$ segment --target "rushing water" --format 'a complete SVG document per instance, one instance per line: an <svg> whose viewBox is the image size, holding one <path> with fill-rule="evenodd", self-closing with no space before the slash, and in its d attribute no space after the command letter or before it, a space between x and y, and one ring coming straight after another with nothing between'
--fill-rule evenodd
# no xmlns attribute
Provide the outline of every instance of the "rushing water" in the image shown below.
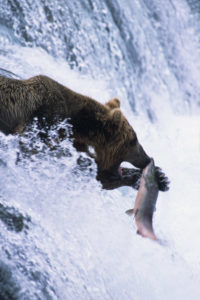
<svg viewBox="0 0 200 300"><path fill-rule="evenodd" d="M163 247L136 235L135 223L123 212L133 206L136 192L126 187L110 191L102 190L100 183L96 181L96 167L94 162L83 163L85 155L76 152L69 141L64 141L55 152L49 152L39 140L35 123L30 133L22 137L27 144L42 150L38 154L21 159L19 139L15 136L0 136L0 299L5 300L19 299L108 300L200 299L199 285L200 281L200 173L200 41L199 37L200 17L198 1L186 0L175 1L143 0L82 0L78 1L62 0L0 0L0 73L12 77L26 78L38 74L45 74L75 90L93 97L103 103L113 96L121 97L122 109L137 133L140 141L149 155L153 156L157 165L161 166L171 180L170 192L159 194L154 220L156 234L165 242ZM56 133L52 130L49 134L53 140Z"/></svg>

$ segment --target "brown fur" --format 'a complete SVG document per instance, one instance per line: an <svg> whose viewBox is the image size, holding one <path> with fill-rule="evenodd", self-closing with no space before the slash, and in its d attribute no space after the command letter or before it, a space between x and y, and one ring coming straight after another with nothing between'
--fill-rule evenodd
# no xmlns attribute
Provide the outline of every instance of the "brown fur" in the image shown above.
<svg viewBox="0 0 200 300"><path fill-rule="evenodd" d="M150 160L139 143L136 134L120 110L120 101L116 98L112 99L104 105L86 96L84 96L73 91L53 80L45 76L39 75L26 80L20 80L0 77L0 130L6 134L20 132L32 121L33 117L37 116L39 120L45 118L47 123L51 124L55 124L55 122L69 118L69 121L73 126L74 145L82 149L86 150L88 146L93 146L96 154L96 161L100 171L116 171L122 161L128 161L137 167L144 168Z"/></svg>

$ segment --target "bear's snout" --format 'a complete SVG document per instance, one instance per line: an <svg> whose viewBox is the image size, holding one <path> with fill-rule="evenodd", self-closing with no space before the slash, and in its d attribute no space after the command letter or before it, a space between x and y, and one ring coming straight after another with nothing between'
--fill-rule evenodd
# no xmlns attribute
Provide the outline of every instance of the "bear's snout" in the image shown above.
<svg viewBox="0 0 200 300"><path fill-rule="evenodd" d="M151 159L146 153L143 148L139 143L136 150L132 151L129 156L129 159L126 160L134 166L138 168L144 169L142 168L144 168L150 163Z"/></svg>

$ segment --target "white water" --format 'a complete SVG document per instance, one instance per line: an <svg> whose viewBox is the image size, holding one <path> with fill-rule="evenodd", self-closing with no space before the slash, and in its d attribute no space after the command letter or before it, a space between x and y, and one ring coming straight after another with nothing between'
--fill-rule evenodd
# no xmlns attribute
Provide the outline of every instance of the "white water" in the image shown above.
<svg viewBox="0 0 200 300"><path fill-rule="evenodd" d="M200 258L199 177L200 145L199 117L194 115L176 115L163 112L164 120L153 124L149 122L145 116L135 117L131 111L125 111L126 115L137 132L141 142L148 153L155 157L156 163L164 169L171 181L171 190L166 193L160 193L154 220L155 231L160 238L166 242L166 246L161 246L137 236L133 220L128 218L124 212L133 205L136 193L130 188L123 188L112 191L103 191L99 183L95 179L95 171L92 177L79 171L78 175L72 175L72 170L76 169L76 159L78 154L73 150L73 157L56 159L47 155L32 162L28 161L21 165L15 166L17 142L15 137L1 135L1 142L7 143L10 151L1 150L1 157L7 164L6 168L1 165L1 197L6 204L17 208L31 217L32 223L27 235L19 238L12 233L6 232L8 236L8 246L14 261L24 261L12 248L12 242L16 245L26 257L25 267L32 262L33 270L40 272L48 273L48 297L52 294L53 299L187 299L198 299L200 295L199 287L200 279ZM106 83L96 82L89 78L81 78L77 73L70 71L66 63L60 60L55 60L40 49L25 49L16 46L13 60L4 63L4 67L8 69L9 65L15 70L21 70L17 74L28 76L40 73L46 74L57 79L78 91L86 93L100 100L105 101L109 98L109 92L106 88ZM35 292L34 281L30 281L18 270L16 275L25 291L33 297ZM55 292L51 290L53 285Z"/></svg>
<svg viewBox="0 0 200 300"><path fill-rule="evenodd" d="M200 163L200 124L198 107L195 101L188 104L183 99L189 86L192 95L198 95L199 84L196 79L200 71L195 59L200 54L193 33L187 27L187 39L191 38L190 43L182 49L179 57L187 67L195 80L191 87L191 76L185 74L186 90L180 88L175 77L164 63L163 53L156 50L157 43L154 39L155 53L149 53L147 34L141 38L146 56L146 70L133 89L136 94L136 105L137 115L131 110L131 105L123 95L123 91L119 91L123 111L137 133L140 141L147 153L155 159L157 165L163 168L171 182L169 192L159 194L154 220L154 228L157 235L164 242L163 246L142 238L136 234L135 222L126 215L125 211L133 206L136 192L130 188L125 187L112 191L102 190L100 183L95 180L96 167L93 162L91 174L87 169L83 171L78 170L76 161L79 156L67 140L62 146L71 148L72 156L57 158L49 154L47 149L43 154L16 164L16 154L19 150L17 137L0 135L0 201L5 205L14 207L31 218L27 229L19 233L7 230L4 223L0 222L1 259L11 268L14 280L19 286L18 299L23 299L100 300L105 299L122 300L153 300L200 299L200 216L200 179L199 175ZM18 45L11 34L6 32L2 30L2 48L0 54L0 67L11 71L24 78L39 74L45 74L75 90L93 97L103 103L113 96L113 87L107 79L98 80L71 70L65 60L60 57L55 58L40 48L29 48ZM150 122L146 115L149 108L155 122ZM141 101L142 97L148 98L148 107ZM142 12L138 3L137 14ZM194 53L190 62L191 48ZM178 10L181 17L184 11ZM7 42L5 35L10 37ZM146 16L141 13L141 18Z"/></svg>

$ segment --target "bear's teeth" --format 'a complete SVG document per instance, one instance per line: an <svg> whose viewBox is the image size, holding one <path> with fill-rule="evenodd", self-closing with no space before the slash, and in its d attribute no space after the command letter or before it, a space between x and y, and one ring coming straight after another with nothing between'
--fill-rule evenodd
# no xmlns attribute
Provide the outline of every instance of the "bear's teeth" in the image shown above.
<svg viewBox="0 0 200 300"><path fill-rule="evenodd" d="M122 168L120 167L119 166L118 171L119 174L122 178Z"/></svg>

